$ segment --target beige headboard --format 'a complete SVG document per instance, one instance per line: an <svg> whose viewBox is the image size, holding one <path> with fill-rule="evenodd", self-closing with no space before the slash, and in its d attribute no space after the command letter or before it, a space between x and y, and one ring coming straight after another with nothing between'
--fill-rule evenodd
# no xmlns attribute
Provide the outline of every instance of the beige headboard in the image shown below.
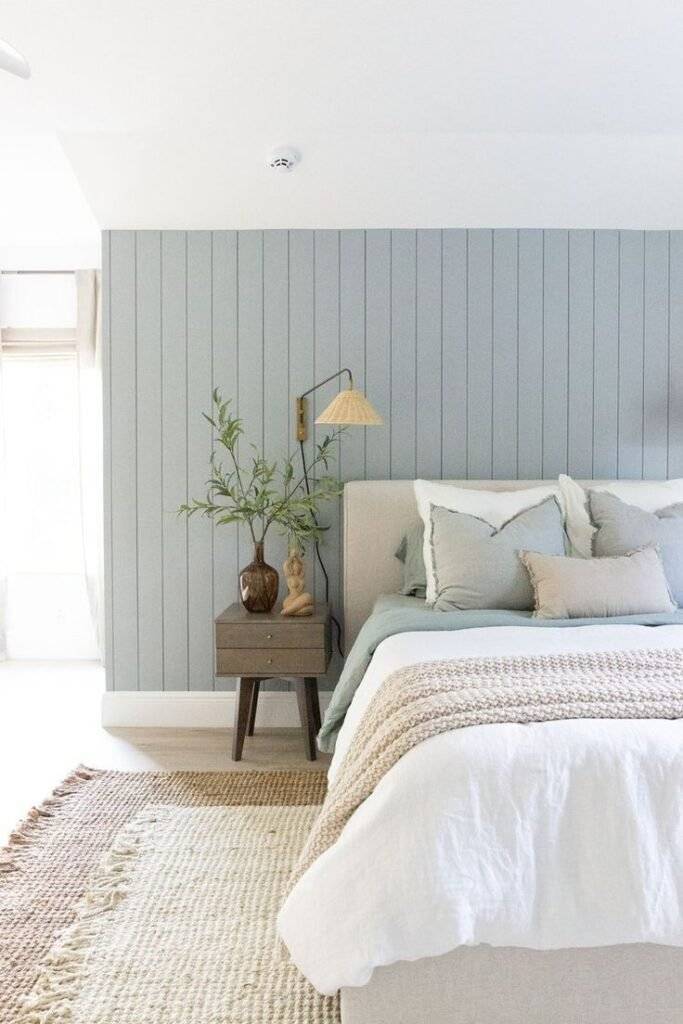
<svg viewBox="0 0 683 1024"><path fill-rule="evenodd" d="M344 490L343 509L344 513L343 536L343 590L345 633L345 646L348 651L364 621L368 616L377 597L385 593L398 593L401 583L401 563L393 556L407 527L418 518L412 481L392 481L360 481L346 483ZM460 480L447 482L467 488L497 490L515 490L543 483L545 481ZM581 481L587 485L592 481Z"/></svg>

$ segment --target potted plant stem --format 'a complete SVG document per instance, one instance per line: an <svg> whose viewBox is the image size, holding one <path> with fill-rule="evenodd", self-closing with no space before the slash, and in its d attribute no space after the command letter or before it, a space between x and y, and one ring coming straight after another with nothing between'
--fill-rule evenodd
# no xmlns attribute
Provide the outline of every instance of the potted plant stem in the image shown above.
<svg viewBox="0 0 683 1024"><path fill-rule="evenodd" d="M210 458L210 474L205 500L193 499L179 508L179 513L189 517L197 513L212 519L219 525L242 524L248 528L254 547L254 559L239 574L240 595L245 608L251 612L269 612L273 607L278 597L279 579L277 571L264 560L264 540L272 526L303 550L306 541L318 541L327 528L318 522L318 511L323 504L339 496L343 485L327 472L334 457L340 431L334 431L316 446L315 453L308 467L308 487L304 474L295 474L293 456L270 462L253 444L249 460L241 464L238 449L243 432L242 420L230 413L230 400L224 400L217 388L213 394L213 416L203 414L216 432L216 443Z"/></svg>

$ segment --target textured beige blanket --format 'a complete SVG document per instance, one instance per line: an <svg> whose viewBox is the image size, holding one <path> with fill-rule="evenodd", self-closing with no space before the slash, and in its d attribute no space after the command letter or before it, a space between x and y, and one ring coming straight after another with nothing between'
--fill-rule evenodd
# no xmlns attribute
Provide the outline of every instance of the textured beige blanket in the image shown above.
<svg viewBox="0 0 683 1024"><path fill-rule="evenodd" d="M543 722L576 719L683 719L683 649L665 649L459 659L418 664L396 671L385 680L370 703L303 850L294 877L296 881L321 854L335 843L350 817L397 761L422 741L451 730L486 724Z"/></svg>

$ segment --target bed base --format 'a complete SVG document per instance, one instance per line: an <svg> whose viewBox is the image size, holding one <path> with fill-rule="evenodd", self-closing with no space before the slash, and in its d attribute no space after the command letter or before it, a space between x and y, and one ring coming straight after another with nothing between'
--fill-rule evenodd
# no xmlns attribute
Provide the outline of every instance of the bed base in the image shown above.
<svg viewBox="0 0 683 1024"><path fill-rule="evenodd" d="M377 969L365 987L341 989L342 1024L671 1024L683 1020L683 949L665 946L636 944L598 948L548 951L481 946L460 948L442 957L400 963Z"/></svg>

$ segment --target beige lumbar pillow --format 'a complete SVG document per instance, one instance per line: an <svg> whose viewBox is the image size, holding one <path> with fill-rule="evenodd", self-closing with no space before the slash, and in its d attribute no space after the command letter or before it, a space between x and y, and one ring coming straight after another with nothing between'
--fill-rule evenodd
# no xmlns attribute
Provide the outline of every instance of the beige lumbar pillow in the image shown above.
<svg viewBox="0 0 683 1024"><path fill-rule="evenodd" d="M563 556L541 554L527 550L518 552L528 572L535 596L535 615L540 618L592 618L668 612L674 611L676 606L671 596L659 554L655 547L648 547L621 556L586 559L580 559Z"/></svg>

